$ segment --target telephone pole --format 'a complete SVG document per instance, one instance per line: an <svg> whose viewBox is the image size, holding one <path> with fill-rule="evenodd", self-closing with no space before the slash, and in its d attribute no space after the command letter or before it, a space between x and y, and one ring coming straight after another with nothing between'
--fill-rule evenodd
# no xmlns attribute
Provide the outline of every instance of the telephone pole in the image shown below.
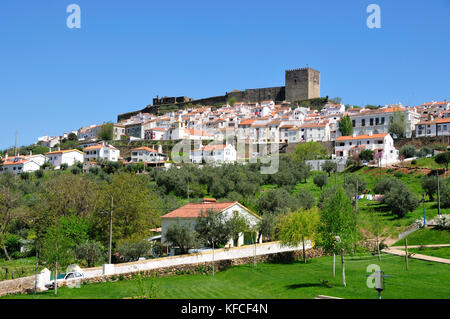
<svg viewBox="0 0 450 319"><path fill-rule="evenodd" d="M441 214L440 209L440 190L439 177L439 173L440 172L436 171L437 181L437 197L438 211L438 215L440 215Z"/></svg>
<svg viewBox="0 0 450 319"><path fill-rule="evenodd" d="M110 222L109 239L109 246L108 259L108 263L111 264L112 242L112 226L113 208L113 197L111 194L110 209Z"/></svg>

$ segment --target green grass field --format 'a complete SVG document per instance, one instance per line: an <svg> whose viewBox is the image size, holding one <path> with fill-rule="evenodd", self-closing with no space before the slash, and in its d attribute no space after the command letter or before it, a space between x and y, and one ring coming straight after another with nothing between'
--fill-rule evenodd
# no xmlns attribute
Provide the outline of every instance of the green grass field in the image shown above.
<svg viewBox="0 0 450 319"><path fill-rule="evenodd" d="M299 262L288 264L258 264L255 269L252 264L232 267L228 269L217 273L214 277L210 275L189 275L166 277L159 277L154 279L158 299L203 298L226 299L230 298L245 299L263 298L268 299L277 298L306 299L313 298L320 294L346 298L366 298L373 299L377 298L377 292L372 288L367 288L367 266L371 264L378 264L385 273L393 276L385 279L385 290L382 298L448 298L450 294L450 265L441 264L411 259L409 263L409 270L405 271L404 258L396 256L384 255L380 263L373 257L365 259L347 257L346 265L347 288L342 286L341 269L339 262L336 268L336 277L332 278L332 257L324 257L312 259L306 264ZM138 296L139 291L136 279L122 281L85 285L80 288L59 288L57 298L120 298ZM11 295L3 298L55 298L52 290L35 295ZM150 279L145 279L145 285L150 285Z"/></svg>
<svg viewBox="0 0 450 319"><path fill-rule="evenodd" d="M8 269L9 274L7 279L11 279L12 272L14 272L14 278L29 276L34 274L35 270L36 258L34 257L27 258L15 259L10 260L0 259L0 280L5 280L6 269ZM43 268L39 266L38 271L39 271Z"/></svg>
<svg viewBox="0 0 450 319"><path fill-rule="evenodd" d="M450 244L450 231L446 230L439 230L428 228L424 228L416 231L410 234L406 237L408 241L408 245L422 245L443 244ZM404 238L393 245L394 246L404 246Z"/></svg>
<svg viewBox="0 0 450 319"><path fill-rule="evenodd" d="M450 247L426 247L424 248L408 248L408 252L431 256L443 258L450 259Z"/></svg>

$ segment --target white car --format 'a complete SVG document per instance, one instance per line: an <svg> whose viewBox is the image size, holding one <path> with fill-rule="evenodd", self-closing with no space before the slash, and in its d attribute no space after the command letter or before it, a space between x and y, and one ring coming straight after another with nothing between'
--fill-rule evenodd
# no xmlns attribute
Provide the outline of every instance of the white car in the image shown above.
<svg viewBox="0 0 450 319"><path fill-rule="evenodd" d="M61 281L80 279L85 278L85 277L84 273L80 272L70 272L66 273L63 273L59 274L56 280L58 282L63 282ZM49 289L54 289L54 280L51 281L44 286Z"/></svg>

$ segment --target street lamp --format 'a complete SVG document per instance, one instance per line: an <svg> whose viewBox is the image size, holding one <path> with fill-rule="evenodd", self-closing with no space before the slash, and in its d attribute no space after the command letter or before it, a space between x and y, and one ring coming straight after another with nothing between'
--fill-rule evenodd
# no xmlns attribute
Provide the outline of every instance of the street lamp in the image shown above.
<svg viewBox="0 0 450 319"><path fill-rule="evenodd" d="M374 287L378 292L378 299L382 299L381 297L381 293L384 289L384 277L393 277L389 275L384 275L384 272L380 270L381 271L376 271L372 274L367 276L370 277L375 277L375 287Z"/></svg>

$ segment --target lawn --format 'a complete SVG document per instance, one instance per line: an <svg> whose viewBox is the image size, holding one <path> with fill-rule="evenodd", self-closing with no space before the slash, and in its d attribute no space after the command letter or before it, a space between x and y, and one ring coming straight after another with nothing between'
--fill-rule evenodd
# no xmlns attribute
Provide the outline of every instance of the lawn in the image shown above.
<svg viewBox="0 0 450 319"><path fill-rule="evenodd" d="M8 269L9 274L7 279L11 279L12 272L14 272L14 278L24 277L27 276L34 275L35 271L36 257L30 257L28 258L14 259L10 260L0 259L0 280L5 280L6 269ZM38 272L43 268L40 266Z"/></svg>
<svg viewBox="0 0 450 319"><path fill-rule="evenodd" d="M336 181L338 185L342 185L344 181L344 176L352 173L363 177L367 184L365 189L368 189L370 194L374 194L373 189L380 179L386 177L394 177L399 179L421 198L422 189L421 186L421 178L425 175L420 171L412 171L406 174L396 170L382 168L381 173L379 168L373 167L350 167L346 172L338 173L336 177ZM361 216L362 218L366 214L376 214L381 217L387 233L394 237L401 233L405 228L413 223L418 219L423 219L423 207L421 202L413 211L400 218L392 214L386 206L377 202L365 199L361 199L358 203ZM300 192L307 189L315 198L317 202L322 191L313 182L313 177L320 172L312 172L312 176L307 179L306 183L298 183L292 193ZM437 202L425 201L425 215L428 221L437 215ZM335 185L335 178L333 174L329 177L327 188ZM441 214L450 214L450 208L441 208Z"/></svg>
<svg viewBox="0 0 450 319"><path fill-rule="evenodd" d="M382 298L448 298L450 294L450 269L449 265L410 259L409 264L409 270L405 271L404 258L390 255L384 255L380 263L376 258L357 259L347 258L346 267L347 287L342 287L341 276L341 269L338 263L336 271L336 278L332 278L332 257L324 257L312 259L306 264L299 262L287 264L274 264L269 263L259 264L254 268L252 264L236 266L217 273L214 277L210 275L187 275L167 277L159 277L154 279L158 299L178 299L182 298L217 299L254 299L258 298L269 299L275 298L292 299L313 298L320 294L346 298L366 298L373 299L377 298L377 292L372 288L367 287L367 266L371 264L378 264L385 273L393 277L385 278L385 290ZM139 295L137 281L133 280L83 285L79 288L62 288L58 290L58 298L121 298ZM55 298L52 290L35 295L12 295L3 298ZM152 280L145 279L145 283L148 287Z"/></svg>
<svg viewBox="0 0 450 319"><path fill-rule="evenodd" d="M414 253L431 256L443 258L450 259L450 247L426 247L422 248L408 248L408 252Z"/></svg>
<svg viewBox="0 0 450 319"><path fill-rule="evenodd" d="M440 230L429 228L424 228L416 231L410 234L406 237L408 241L408 245L422 245L443 244L450 244L450 231L446 230ZM395 246L404 246L404 238L393 245Z"/></svg>

